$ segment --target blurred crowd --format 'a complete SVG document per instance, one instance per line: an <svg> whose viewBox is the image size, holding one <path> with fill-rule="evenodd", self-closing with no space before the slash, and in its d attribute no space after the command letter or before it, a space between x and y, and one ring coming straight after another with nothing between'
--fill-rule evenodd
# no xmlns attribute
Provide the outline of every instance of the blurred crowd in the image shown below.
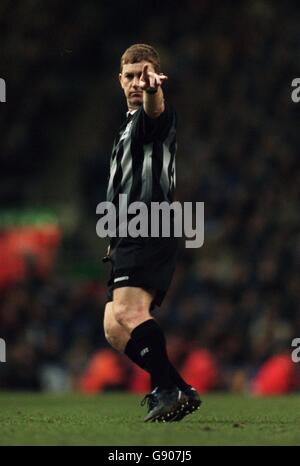
<svg viewBox="0 0 300 466"><path fill-rule="evenodd" d="M141 6L128 12L125 4L116 11L92 1L78 4L47 2L42 10L38 1L17 3L14 13L5 0L2 6L3 62L12 91L7 97L13 101L0 121L2 171L0 189L2 207L55 206L63 216L64 240L59 254L67 261L79 256L97 261L100 279L75 277L55 269L47 276L41 277L31 268L26 279L0 290L0 337L7 341L8 363L0 365L0 388L60 390L75 389L89 391L116 388L146 391L148 381L123 358L108 350L101 325L104 304L106 272L99 261L106 246L95 236L96 205L105 198L111 142L126 109L117 82L119 58L126 47L136 42L149 42L160 50L164 70L169 78L164 94L175 106L178 114L177 197L180 201L201 201L205 203L205 242L201 249L181 249L177 270L169 293L161 309L153 312L167 333L171 358L190 380L201 389L255 390L260 371L273 361L280 369L275 380L286 380L283 390L297 389L296 364L291 362L291 340L300 336L299 292L300 235L299 206L300 192L299 135L296 117L297 104L291 101L291 81L299 75L299 15L282 3L256 0L227 5L223 2L188 0L184 6L177 2L158 5L159 16L153 11L141 19ZM26 3L30 6L26 16L21 15ZM15 26L13 31L8 27L13 18Z"/></svg>

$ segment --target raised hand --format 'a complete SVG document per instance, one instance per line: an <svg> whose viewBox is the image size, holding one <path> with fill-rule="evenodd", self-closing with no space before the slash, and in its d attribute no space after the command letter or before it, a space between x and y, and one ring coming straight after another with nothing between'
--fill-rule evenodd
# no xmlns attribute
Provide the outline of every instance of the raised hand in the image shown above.
<svg viewBox="0 0 300 466"><path fill-rule="evenodd" d="M168 79L168 77L162 73L158 74L147 64L146 63L143 67L139 82L139 87L144 90L149 89L147 88L156 89L163 84L163 82Z"/></svg>

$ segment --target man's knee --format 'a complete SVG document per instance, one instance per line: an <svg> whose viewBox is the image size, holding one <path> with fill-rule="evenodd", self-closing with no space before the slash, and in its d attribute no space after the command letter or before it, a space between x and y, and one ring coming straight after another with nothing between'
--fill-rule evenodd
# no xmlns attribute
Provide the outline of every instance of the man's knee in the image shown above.
<svg viewBox="0 0 300 466"><path fill-rule="evenodd" d="M129 331L133 330L133 328L144 320L150 318L149 311L149 307L143 303L137 303L131 304L124 302L115 302L113 308L114 316L117 322L123 327Z"/></svg>
<svg viewBox="0 0 300 466"><path fill-rule="evenodd" d="M125 331L115 320L115 322L111 319L104 319L104 331L105 337L108 343L115 349L122 352L124 349L126 345L129 338L129 335Z"/></svg>
<svg viewBox="0 0 300 466"><path fill-rule="evenodd" d="M116 327L106 320L104 320L104 331L105 337L109 344L113 345L114 347L113 343L117 336L116 333Z"/></svg>
<svg viewBox="0 0 300 466"><path fill-rule="evenodd" d="M105 330L105 337L108 343L115 349L119 351L121 351L122 347L119 336L118 336L117 332L114 332L114 328L112 327L107 328L107 327L103 330Z"/></svg>
<svg viewBox="0 0 300 466"><path fill-rule="evenodd" d="M113 309L113 302L108 302L105 308L103 325L105 337L109 344L114 348L118 350L122 347L123 342L124 338L124 329L119 325L114 316Z"/></svg>
<svg viewBox="0 0 300 466"><path fill-rule="evenodd" d="M119 325L127 327L126 326L126 324L130 314L133 310L133 306L129 306L128 303L124 302L114 302L113 309L114 316Z"/></svg>

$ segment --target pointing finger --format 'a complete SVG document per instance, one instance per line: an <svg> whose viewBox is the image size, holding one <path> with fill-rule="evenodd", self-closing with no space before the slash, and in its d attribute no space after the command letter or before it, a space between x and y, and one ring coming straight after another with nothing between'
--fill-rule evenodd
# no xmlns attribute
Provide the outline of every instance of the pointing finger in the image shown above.
<svg viewBox="0 0 300 466"><path fill-rule="evenodd" d="M143 78L146 78L148 75L148 66L149 65L145 64L142 69L142 74Z"/></svg>
<svg viewBox="0 0 300 466"><path fill-rule="evenodd" d="M155 78L153 76L149 76L149 79L150 87L155 87Z"/></svg>

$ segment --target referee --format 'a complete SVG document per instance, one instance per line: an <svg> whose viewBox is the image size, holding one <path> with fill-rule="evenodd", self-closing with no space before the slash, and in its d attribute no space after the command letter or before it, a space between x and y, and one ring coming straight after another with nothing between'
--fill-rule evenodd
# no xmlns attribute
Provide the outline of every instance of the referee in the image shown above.
<svg viewBox="0 0 300 466"><path fill-rule="evenodd" d="M148 403L148 412L144 421L178 421L199 407L201 402L196 391L184 381L168 359L164 334L150 313L154 306L161 304L170 284L175 267L177 250L177 240L172 234L170 238L160 237L123 237L118 230L115 237L110 239L108 253L104 260L111 262L111 274L108 284L108 301L105 308L104 325L106 339L115 349L126 354L131 360L150 374L153 391L142 401ZM175 185L176 121L176 114L170 105L165 102L161 85L168 79L160 71L160 61L158 53L153 47L143 44L135 44L128 48L121 58L119 80L127 101L128 110L126 120L121 127L115 139L111 156L109 181L107 191L107 200L122 209L118 204L119 194L127 194L127 204L138 201L143 202L148 206L153 202L172 202Z"/></svg>

